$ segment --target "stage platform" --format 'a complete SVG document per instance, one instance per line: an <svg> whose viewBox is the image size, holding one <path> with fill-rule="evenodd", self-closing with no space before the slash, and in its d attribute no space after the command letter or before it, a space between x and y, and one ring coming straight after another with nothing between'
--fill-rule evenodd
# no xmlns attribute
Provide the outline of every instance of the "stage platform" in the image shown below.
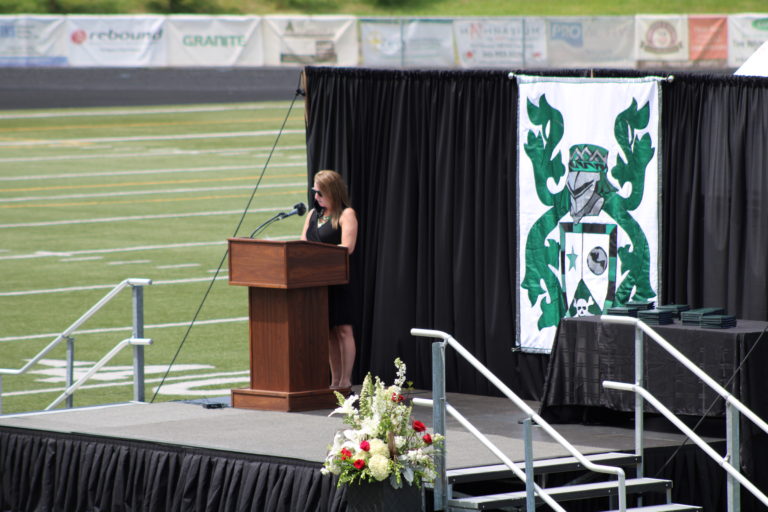
<svg viewBox="0 0 768 512"><path fill-rule="evenodd" d="M0 418L0 426L176 445L322 463L335 432L344 426L340 415L328 416L331 410L288 413L229 408L205 408L203 404L220 402L169 402L153 404L129 404L92 408L65 410ZM524 459L521 420L525 417L508 399L448 393L448 402L455 407L515 461ZM554 427L583 453L634 450L634 431L627 428L565 424ZM498 459L451 417L447 421L447 466L455 468L499 463ZM534 428L534 454L537 459L570 455L538 428ZM646 432L646 448L677 446L684 441L683 435L661 432ZM431 427L431 409L415 406L413 415ZM428 391L412 395L429 398ZM539 402L527 402L535 411Z"/></svg>
<svg viewBox="0 0 768 512"><path fill-rule="evenodd" d="M7 471L10 457L26 457L22 467L35 474L45 457L51 457L50 465L67 468L75 474L57 476L90 496L53 503L61 489L42 490L56 510L76 510L87 504L107 504L114 511L115 500L127 500L135 510L152 510L145 503L136 504L140 497L128 497L126 489L146 494L150 481L136 487L135 480L152 480L151 486L160 478L169 496L157 503L156 510L239 510L238 505L224 506L220 502L224 494L240 492L247 484L244 477L238 477L235 485L220 478L213 483L204 481L200 473L213 474L215 470L232 472L238 462L261 464L262 472L266 466L299 467L305 472L303 477L326 489L310 499L311 503L297 506L285 496L277 502L262 498L264 510L291 510L295 509L344 510L343 499L330 483L330 477L318 477L321 464L335 432L343 427L341 416L328 416L330 410L289 413L228 408L207 408L203 402L217 403L213 401L127 404L0 417L0 454ZM449 393L448 400L513 460L523 460L522 415L508 399ZM567 424L555 426L559 432L584 454L606 451L634 451L634 431L630 428ZM447 424L447 464L449 469L499 463L485 447L449 417ZM539 428L534 428L534 456L541 459L569 455ZM646 431L646 449L662 448L668 451L684 442L683 436L674 433ZM88 450L113 454L98 456L99 478L116 479L111 485L121 492L98 491L92 488L94 457ZM161 471L154 453L170 454L180 460ZM206 496L191 495L188 471L195 473L194 484L207 486ZM431 426L431 408L414 407L414 416ZM199 462L186 470L191 456L201 456L211 461L204 472ZM132 460L122 476L112 468L121 457ZM51 480L52 476L30 475L20 482ZM10 501L9 492L0 490L0 503ZM36 509L42 503L36 502L22 506L18 509ZM430 392L417 392L413 396L429 398ZM211 486L221 488L211 498ZM528 402L535 411L539 403ZM212 499L216 506L207 508Z"/></svg>

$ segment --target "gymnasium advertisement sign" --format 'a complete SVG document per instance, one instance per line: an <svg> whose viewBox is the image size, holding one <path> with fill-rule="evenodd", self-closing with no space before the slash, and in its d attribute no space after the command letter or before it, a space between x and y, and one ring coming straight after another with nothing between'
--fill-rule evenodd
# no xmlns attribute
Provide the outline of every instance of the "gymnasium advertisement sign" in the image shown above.
<svg viewBox="0 0 768 512"><path fill-rule="evenodd" d="M21 66L36 66L55 67L67 65L66 26L64 18L55 16L1 16L0 21L0 66L14 67Z"/></svg>
<svg viewBox="0 0 768 512"><path fill-rule="evenodd" d="M545 27L541 19L530 18L502 18L498 19L480 19L454 20L453 27L460 66L464 68L479 67L493 67L518 68L545 64L547 57Z"/></svg>
<svg viewBox="0 0 768 512"><path fill-rule="evenodd" d="M518 115L518 268L518 345L523 351L550 352L560 318L603 314L611 307L633 301L655 301L659 293L659 165L660 144L659 121L660 90L657 79L589 79L518 76L519 96Z"/></svg>
<svg viewBox="0 0 768 512"><path fill-rule="evenodd" d="M124 67L165 66L167 62L164 25L166 17L158 16L68 16L68 37L69 59L71 65L87 67L95 66Z"/></svg>
<svg viewBox="0 0 768 512"><path fill-rule="evenodd" d="M608 67L634 67L635 62L634 41L635 22L632 16L621 16L583 18L574 17L564 18L547 18L547 58L549 66L566 68L599 66Z"/></svg>
<svg viewBox="0 0 768 512"><path fill-rule="evenodd" d="M276 66L287 65L327 65L356 66L358 62L358 43L355 17L342 16L304 17L305 16L287 17L270 16L264 18L264 65Z"/></svg>
<svg viewBox="0 0 768 512"><path fill-rule="evenodd" d="M166 21L168 52L168 66L263 66L263 50L261 26L261 20L257 17L227 16L213 17L190 16L170 16Z"/></svg>

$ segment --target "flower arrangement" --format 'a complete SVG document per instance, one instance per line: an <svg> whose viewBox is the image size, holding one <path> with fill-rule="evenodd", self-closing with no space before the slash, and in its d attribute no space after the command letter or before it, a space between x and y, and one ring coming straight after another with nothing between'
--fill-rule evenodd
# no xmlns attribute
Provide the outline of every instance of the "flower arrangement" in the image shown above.
<svg viewBox="0 0 768 512"><path fill-rule="evenodd" d="M398 358L394 362L397 369L397 376L393 385L387 387L378 377L372 378L370 372L364 379L360 395L352 395L347 398L337 392L339 407L330 414L343 414L345 424L351 427L336 433L322 469L323 474L339 475L338 485L389 480L392 487L398 489L403 486L403 481L419 487L424 483L433 482L436 476L434 454L442 446L443 436L429 433L423 422L411 418L412 408L403 394L411 389L410 385L404 389L406 365ZM353 406L358 401L358 407Z"/></svg>

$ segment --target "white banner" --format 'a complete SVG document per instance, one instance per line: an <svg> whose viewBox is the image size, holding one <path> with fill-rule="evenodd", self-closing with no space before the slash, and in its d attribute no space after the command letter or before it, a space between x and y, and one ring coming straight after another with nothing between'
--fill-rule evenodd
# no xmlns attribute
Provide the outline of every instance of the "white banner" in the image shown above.
<svg viewBox="0 0 768 512"><path fill-rule="evenodd" d="M169 66L263 66L263 50L261 24L261 18L252 16L169 16L166 21L167 57Z"/></svg>
<svg viewBox="0 0 768 512"><path fill-rule="evenodd" d="M64 18L59 16L0 16L0 66L36 66L55 67L67 65L66 27Z"/></svg>
<svg viewBox="0 0 768 512"><path fill-rule="evenodd" d="M656 79L576 79L518 76L519 93L518 148L518 245L520 251L517 275L519 327L518 342L523 351L550 351L560 318L602 314L609 308L631 301L656 301L659 291L659 125L660 88Z"/></svg>
<svg viewBox="0 0 768 512"><path fill-rule="evenodd" d="M404 43L404 65L408 67L453 67L455 63L452 24L452 20L416 19L406 21L403 29Z"/></svg>
<svg viewBox="0 0 768 512"><path fill-rule="evenodd" d="M403 44L403 23L399 20L367 19L360 19L362 65L369 67L400 67L404 65Z"/></svg>
<svg viewBox="0 0 768 512"><path fill-rule="evenodd" d="M291 65L311 65L316 64L325 65L356 66L358 62L358 43L356 27L356 18L349 16L299 16L291 17L269 16L264 18L264 64L272 66Z"/></svg>
<svg viewBox="0 0 768 512"><path fill-rule="evenodd" d="M549 67L605 67L630 68L635 66L635 22L633 16L613 16L585 18L574 17L568 18L547 18L547 54Z"/></svg>
<svg viewBox="0 0 768 512"><path fill-rule="evenodd" d="M638 67L658 66L658 65L687 63L689 58L688 35L688 28L687 17L683 15L636 15L635 20L636 25L635 32Z"/></svg>
<svg viewBox="0 0 768 512"><path fill-rule="evenodd" d="M166 47L164 35L164 16L68 16L69 59L72 66L141 67L166 66Z"/></svg>
<svg viewBox="0 0 768 512"><path fill-rule="evenodd" d="M728 16L728 67L739 68L765 41L768 41L768 14L740 14Z"/></svg>
<svg viewBox="0 0 768 512"><path fill-rule="evenodd" d="M536 18L496 18L494 19L466 19L454 21L454 30L460 66L465 68L478 67L520 68L545 64L547 56L544 21Z"/></svg>
<svg viewBox="0 0 768 512"><path fill-rule="evenodd" d="M424 19L408 20L378 19L361 19L362 65L376 67L453 67L455 63L453 43L452 21Z"/></svg>

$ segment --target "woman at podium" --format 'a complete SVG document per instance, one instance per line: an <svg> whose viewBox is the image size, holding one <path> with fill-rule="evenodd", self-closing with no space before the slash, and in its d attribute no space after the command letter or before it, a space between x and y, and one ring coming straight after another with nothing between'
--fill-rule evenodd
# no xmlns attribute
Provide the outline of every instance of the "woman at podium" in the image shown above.
<svg viewBox="0 0 768 512"><path fill-rule="evenodd" d="M321 242L346 247L350 255L354 252L357 239L358 225L355 211L351 207L346 184L340 174L331 170L321 170L314 177L313 189L315 208L306 218L302 234L302 240ZM355 359L356 349L352 325L353 297L350 284L329 286L329 360L331 372L331 389L350 389L352 371Z"/></svg>

